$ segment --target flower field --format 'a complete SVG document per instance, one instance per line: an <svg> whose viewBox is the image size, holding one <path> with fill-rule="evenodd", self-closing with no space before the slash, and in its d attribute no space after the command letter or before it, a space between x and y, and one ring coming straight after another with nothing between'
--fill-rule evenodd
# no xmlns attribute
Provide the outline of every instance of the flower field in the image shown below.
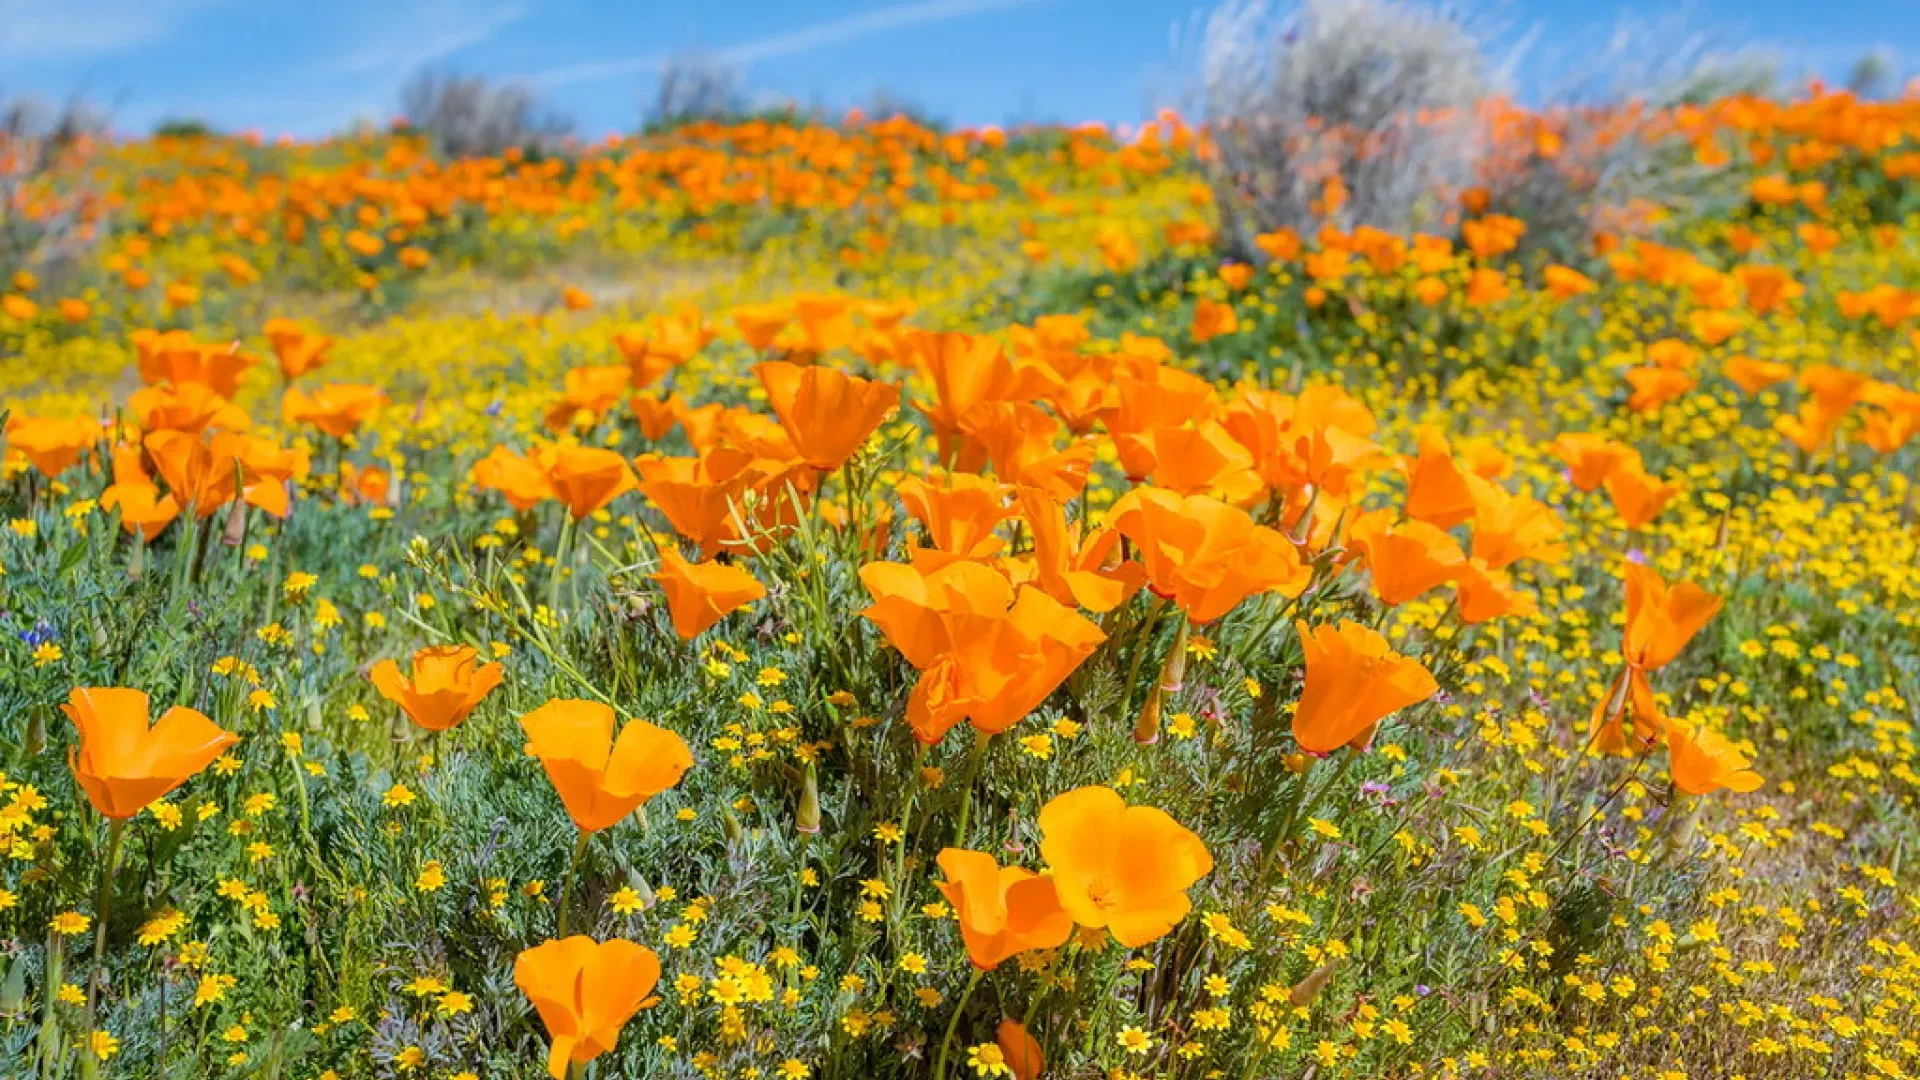
<svg viewBox="0 0 1920 1080"><path fill-rule="evenodd" d="M1319 229L1263 228L1236 243L1208 132L1169 115L1143 129L934 130L900 119L700 123L564 152L446 160L403 131L298 144L204 135L84 146L14 190L18 219L74 221L88 243L57 271L9 266L0 291L0 1075L25 1077L682 1078L1896 1078L1920 1075L1916 732L1920 701L1920 104L1817 92L1786 103L1734 96L1643 118L1684 190L1611 208L1609 227L1565 245L1484 187L1446 193L1446 210L1410 236L1347 224L1339 176L1325 180ZM1512 169L1573 153L1564 115L1503 114Z"/></svg>

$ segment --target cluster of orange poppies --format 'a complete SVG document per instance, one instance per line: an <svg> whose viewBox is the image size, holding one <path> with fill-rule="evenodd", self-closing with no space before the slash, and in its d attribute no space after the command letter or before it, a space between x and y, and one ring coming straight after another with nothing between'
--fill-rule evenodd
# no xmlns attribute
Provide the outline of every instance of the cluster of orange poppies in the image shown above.
<svg viewBox="0 0 1920 1080"><path fill-rule="evenodd" d="M1722 599L1689 582L1669 583L1647 566L1630 563L1625 570L1626 623L1620 648L1624 665L1606 697L1593 713L1593 743L1602 753L1640 755L1664 743L1669 750L1671 775L1676 789L1690 795L1702 795L1724 788L1743 793L1755 790L1763 783L1740 750L1718 732L1693 727L1661 713L1647 674L1671 663L1690 640L1721 610Z"/></svg>
<svg viewBox="0 0 1920 1080"><path fill-rule="evenodd" d="M99 495L102 509L118 512L123 529L151 541L183 512L200 521L230 507L236 516L248 505L279 519L290 513L293 487L309 475L310 455L252 432L252 419L234 400L245 375L259 360L237 347L203 343L184 331L135 330L131 337L143 386L128 397L128 416L112 425L89 417L11 416L7 424L8 443L49 479L58 477L105 441L113 480ZM288 426L309 425L334 438L346 439L379 410L386 396L376 388L353 384L329 384L309 392L291 384L294 379L323 365L331 339L304 331L286 320L274 319L264 329L286 381L282 413ZM384 496L388 480L378 469L355 470L354 493L373 502Z"/></svg>

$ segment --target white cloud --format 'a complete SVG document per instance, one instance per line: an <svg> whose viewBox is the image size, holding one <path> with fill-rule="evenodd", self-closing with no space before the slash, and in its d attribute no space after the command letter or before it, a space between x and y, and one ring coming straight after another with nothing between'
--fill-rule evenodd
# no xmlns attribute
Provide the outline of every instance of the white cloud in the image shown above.
<svg viewBox="0 0 1920 1080"><path fill-rule="evenodd" d="M0 0L0 56L41 61L58 61L108 56L164 39L200 10L213 5L219 0Z"/></svg>
<svg viewBox="0 0 1920 1080"><path fill-rule="evenodd" d="M825 22L717 49L712 55L724 63L742 66L765 60L791 56L901 28L940 23L1029 4L1036 0L919 0ZM635 75L659 69L670 58L664 53L655 53L567 65L521 77L521 81L545 87L581 84Z"/></svg>
<svg viewBox="0 0 1920 1080"><path fill-rule="evenodd" d="M382 26L326 65L331 72L354 75L384 73L401 79L420 68L488 39L526 14L528 9L518 2L477 8L457 1L432 0L426 3L382 9L377 13Z"/></svg>

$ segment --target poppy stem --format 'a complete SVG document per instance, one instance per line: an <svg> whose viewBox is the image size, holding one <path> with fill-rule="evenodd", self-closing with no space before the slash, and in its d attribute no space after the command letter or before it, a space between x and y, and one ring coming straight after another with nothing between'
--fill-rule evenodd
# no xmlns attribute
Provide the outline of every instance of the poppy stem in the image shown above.
<svg viewBox="0 0 1920 1080"><path fill-rule="evenodd" d="M948 1057L960 1018L972 994L985 973L984 969L974 966L967 984L962 995L957 1002L944 1033L936 1065L935 1080L945 1080Z"/></svg>
<svg viewBox="0 0 1920 1080"><path fill-rule="evenodd" d="M1301 778L1301 796L1290 807L1281 827L1267 851L1261 876L1260 887L1263 891L1272 872L1278 862L1280 852L1290 838L1296 824L1301 817L1310 815L1329 792L1345 775L1359 755L1357 751L1348 748L1327 780L1310 794L1306 794L1307 777L1303 774Z"/></svg>
<svg viewBox="0 0 1920 1080"><path fill-rule="evenodd" d="M1133 690L1139 676L1141 666L1152 641L1152 635L1166 604L1165 598L1155 596L1144 619L1137 629L1126 679L1122 688L1123 697L1120 717L1123 723L1132 715Z"/></svg>
<svg viewBox="0 0 1920 1080"><path fill-rule="evenodd" d="M104 959L113 880L123 839L125 823L121 818L109 819L107 852L101 868L101 876L95 904L95 938L92 964L89 974L87 1000L88 1032L95 1030L94 1021Z"/></svg>
<svg viewBox="0 0 1920 1080"><path fill-rule="evenodd" d="M954 846L964 848L974 791L991 735L980 731L968 760L966 781L959 810Z"/></svg>
<svg viewBox="0 0 1920 1080"><path fill-rule="evenodd" d="M570 903L579 866L583 858L593 833L588 831L582 830L572 853L560 896L557 917L557 929L556 938L566 939L569 926Z"/></svg>
<svg viewBox="0 0 1920 1080"><path fill-rule="evenodd" d="M570 513L563 521L553 557L553 565L549 583L548 610L557 617L562 582L575 523Z"/></svg>

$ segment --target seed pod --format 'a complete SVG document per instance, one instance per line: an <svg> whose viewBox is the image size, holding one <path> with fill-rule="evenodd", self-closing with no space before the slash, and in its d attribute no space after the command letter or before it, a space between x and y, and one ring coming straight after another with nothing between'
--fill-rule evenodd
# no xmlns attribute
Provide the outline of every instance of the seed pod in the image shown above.
<svg viewBox="0 0 1920 1080"><path fill-rule="evenodd" d="M1142 745L1151 745L1158 741L1159 735L1162 695L1160 686L1156 685L1150 689L1135 723L1132 734L1133 740Z"/></svg>
<svg viewBox="0 0 1920 1080"><path fill-rule="evenodd" d="M246 538L248 518L247 513L247 505L243 499L237 498L231 504L221 539L222 545L232 548L241 546Z"/></svg>
<svg viewBox="0 0 1920 1080"><path fill-rule="evenodd" d="M1289 1003L1295 1007L1304 1007L1310 1004L1326 986L1336 969L1338 963L1330 961L1317 968L1291 990L1289 994Z"/></svg>
<svg viewBox="0 0 1920 1080"><path fill-rule="evenodd" d="M802 783L801 795L796 813L796 830L803 835L814 835L821 831L821 811L816 766L809 761L806 766Z"/></svg>

